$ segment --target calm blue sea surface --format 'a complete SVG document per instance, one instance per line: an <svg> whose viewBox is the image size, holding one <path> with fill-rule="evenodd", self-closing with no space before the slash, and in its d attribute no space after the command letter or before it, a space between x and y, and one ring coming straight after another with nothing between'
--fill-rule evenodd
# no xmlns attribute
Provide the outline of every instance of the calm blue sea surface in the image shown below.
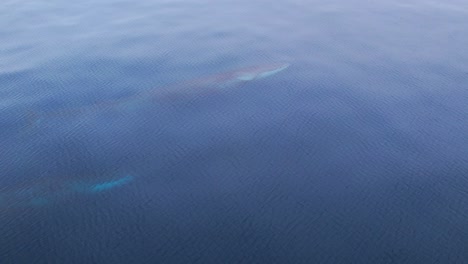
<svg viewBox="0 0 468 264"><path fill-rule="evenodd" d="M219 263L468 263L468 2L463 0L391 0L378 1L356 0L190 0L128 1L3 0L0 4L0 264L67 263Z"/></svg>

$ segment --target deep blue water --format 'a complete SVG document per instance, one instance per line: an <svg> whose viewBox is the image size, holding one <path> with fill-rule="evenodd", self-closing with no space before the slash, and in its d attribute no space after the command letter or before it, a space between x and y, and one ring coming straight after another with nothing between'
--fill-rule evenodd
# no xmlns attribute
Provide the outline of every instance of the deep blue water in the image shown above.
<svg viewBox="0 0 468 264"><path fill-rule="evenodd" d="M8 0L0 2L0 263L414 263L468 263L468 2L460 0L418 0L392 1L336 0L328 1L204 0L120 1ZM290 63L289 67L273 76L212 90L189 80L276 62ZM146 99L145 91L157 94L161 90L179 89L176 97Z"/></svg>

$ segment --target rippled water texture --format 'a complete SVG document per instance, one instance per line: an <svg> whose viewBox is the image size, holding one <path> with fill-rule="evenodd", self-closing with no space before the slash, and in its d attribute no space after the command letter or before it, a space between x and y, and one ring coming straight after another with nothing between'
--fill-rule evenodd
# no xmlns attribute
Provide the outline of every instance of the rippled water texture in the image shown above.
<svg viewBox="0 0 468 264"><path fill-rule="evenodd" d="M0 4L0 263L359 263L468 263L468 49L468 2L457 0L366 1L362 0L302 1L230 0L210 1L126 1L3 0Z"/></svg>

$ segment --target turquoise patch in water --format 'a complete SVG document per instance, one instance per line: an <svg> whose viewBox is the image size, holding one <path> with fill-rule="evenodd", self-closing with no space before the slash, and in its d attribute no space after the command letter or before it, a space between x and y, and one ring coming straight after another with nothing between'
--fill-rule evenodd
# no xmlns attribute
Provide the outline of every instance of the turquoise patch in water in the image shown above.
<svg viewBox="0 0 468 264"><path fill-rule="evenodd" d="M129 175L122 178L112 181L102 183L98 184L95 184L90 187L90 191L95 192L99 192L103 191L120 186L126 184L131 181L133 180L133 176L132 176Z"/></svg>

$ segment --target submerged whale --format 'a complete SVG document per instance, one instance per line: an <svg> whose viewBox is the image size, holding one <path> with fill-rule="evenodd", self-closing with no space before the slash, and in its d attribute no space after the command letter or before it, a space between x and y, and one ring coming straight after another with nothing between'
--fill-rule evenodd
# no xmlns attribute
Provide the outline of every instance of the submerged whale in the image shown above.
<svg viewBox="0 0 468 264"><path fill-rule="evenodd" d="M289 63L274 63L245 68L185 82L181 84L171 85L164 88L157 88L143 91L127 98L118 100L111 100L89 106L42 113L33 113L31 124L35 127L50 118L62 118L66 120L77 115L83 115L92 114L107 109L111 109L117 111L134 107L147 102L154 103L177 98L190 98L202 95L207 92L215 92L237 87L247 82L265 78L276 74L284 70L289 67ZM44 206L55 202L64 200L75 195L90 195L114 189L118 187L126 185L134 180L134 175L125 175L117 177L104 177L94 180L77 180L76 177L51 178L44 176L7 188L0 188L0 207L15 207Z"/></svg>
<svg viewBox="0 0 468 264"><path fill-rule="evenodd" d="M172 85L145 90L128 97L115 100L104 101L96 104L44 112L28 112L28 127L34 126L40 124L50 118L61 118L65 120L72 117L89 114L90 115L98 113L103 110L112 110L125 112L131 109L137 109L146 103L150 102L151 104L169 102L177 104L179 102L185 100L192 100L201 97L206 94L214 93L229 89L239 87L248 82L265 78L276 74L288 68L290 63L271 63L267 64L243 68L202 78L192 80Z"/></svg>

